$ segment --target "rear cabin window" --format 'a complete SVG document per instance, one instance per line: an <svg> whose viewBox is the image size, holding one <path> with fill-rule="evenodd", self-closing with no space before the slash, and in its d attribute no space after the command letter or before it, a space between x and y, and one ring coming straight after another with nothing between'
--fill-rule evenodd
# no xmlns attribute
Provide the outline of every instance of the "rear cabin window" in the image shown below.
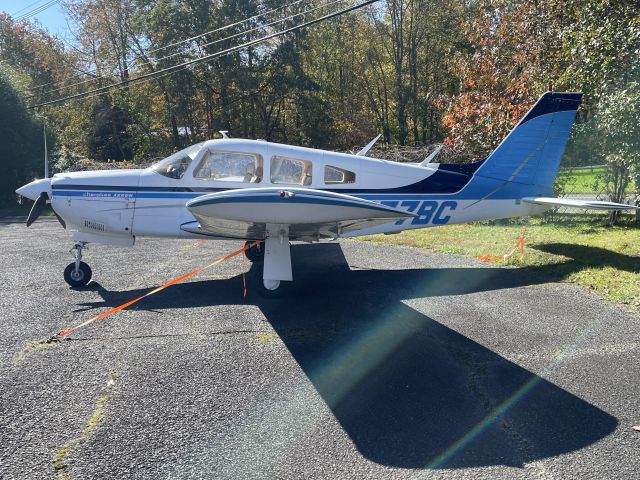
<svg viewBox="0 0 640 480"><path fill-rule="evenodd" d="M325 184L348 184L355 183L356 176L355 173L347 170L332 166L326 164L324 171L324 180Z"/></svg>
<svg viewBox="0 0 640 480"><path fill-rule="evenodd" d="M207 180L249 183L261 183L263 174L263 162L261 157L257 155L243 153L216 151L209 151L194 171L194 178L198 179Z"/></svg>
<svg viewBox="0 0 640 480"><path fill-rule="evenodd" d="M307 185L311 185L312 181L312 161L304 160L281 156L273 156L271 159L270 179L273 184Z"/></svg>

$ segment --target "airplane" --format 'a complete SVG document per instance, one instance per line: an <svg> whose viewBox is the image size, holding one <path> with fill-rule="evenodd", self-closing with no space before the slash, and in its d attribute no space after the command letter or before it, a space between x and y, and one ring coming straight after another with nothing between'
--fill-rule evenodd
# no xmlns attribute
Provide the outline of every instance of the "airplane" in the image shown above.
<svg viewBox="0 0 640 480"><path fill-rule="evenodd" d="M226 131L222 132L223 138L205 141L179 151L145 169L59 173L50 178L36 180L18 189L18 194L35 201L27 220L27 227L36 220L46 204L50 204L61 225L68 230L74 243L71 252L75 260L64 269L64 279L73 289L86 285L92 277L92 270L82 259L83 249L90 243L133 247L138 237L197 239L239 239L245 241L247 259L262 265L255 285L263 296L278 296L286 289L285 283L293 280L289 241L313 242L380 233L391 234L406 230L485 220L530 216L557 206L591 209L616 210L637 208L629 205L599 201L554 198L552 188L582 94L547 91L486 159L466 164L434 164L434 154L420 163L400 163L367 157L367 153L379 136L357 153L349 154L255 140L229 138Z"/></svg>

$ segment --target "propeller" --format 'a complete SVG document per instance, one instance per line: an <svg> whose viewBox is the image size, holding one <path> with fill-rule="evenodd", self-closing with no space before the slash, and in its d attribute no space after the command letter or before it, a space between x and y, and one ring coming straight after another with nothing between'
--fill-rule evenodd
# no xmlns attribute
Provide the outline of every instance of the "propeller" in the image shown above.
<svg viewBox="0 0 640 480"><path fill-rule="evenodd" d="M41 192L39 196L35 201L31 209L27 219L26 226L28 227L35 222L35 220L39 217L43 210L46 205L48 198L48 194L45 192Z"/></svg>
<svg viewBox="0 0 640 480"><path fill-rule="evenodd" d="M62 217L60 216L54 210L54 214L59 222L63 227L65 230L66 228L66 223Z"/></svg>

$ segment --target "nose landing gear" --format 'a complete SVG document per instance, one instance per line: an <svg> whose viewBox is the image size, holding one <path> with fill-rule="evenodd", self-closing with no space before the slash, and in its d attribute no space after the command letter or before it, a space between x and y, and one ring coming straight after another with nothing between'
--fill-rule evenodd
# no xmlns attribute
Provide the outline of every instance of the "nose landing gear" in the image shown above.
<svg viewBox="0 0 640 480"><path fill-rule="evenodd" d="M91 268L84 262L82 262L82 251L86 246L86 242L78 242L70 251L74 258L74 262L70 263L64 270L64 278L67 284L74 288L82 287L88 284L91 278L92 274Z"/></svg>

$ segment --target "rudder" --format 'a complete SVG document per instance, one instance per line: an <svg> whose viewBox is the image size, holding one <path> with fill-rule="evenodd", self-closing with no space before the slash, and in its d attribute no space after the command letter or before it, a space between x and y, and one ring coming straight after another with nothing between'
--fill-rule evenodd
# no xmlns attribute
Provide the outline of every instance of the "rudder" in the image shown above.
<svg viewBox="0 0 640 480"><path fill-rule="evenodd" d="M563 153L582 98L582 93L546 92L489 156L477 172L478 176L509 182L513 186L520 183L523 195L550 195Z"/></svg>

